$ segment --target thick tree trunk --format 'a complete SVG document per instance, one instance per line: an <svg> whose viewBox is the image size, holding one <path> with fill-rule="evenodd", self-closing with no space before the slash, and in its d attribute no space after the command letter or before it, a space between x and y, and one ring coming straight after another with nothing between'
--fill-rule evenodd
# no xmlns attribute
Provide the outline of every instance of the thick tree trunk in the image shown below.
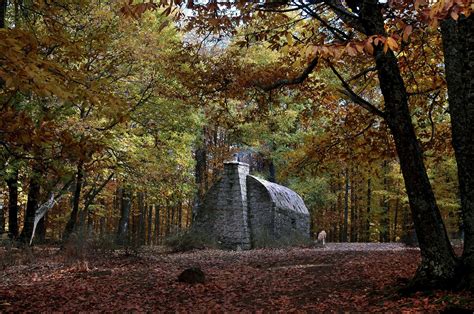
<svg viewBox="0 0 474 314"><path fill-rule="evenodd" d="M66 225L63 235L63 241L67 241L69 237L73 232L76 225L78 215L80 199L84 176L83 161L79 161L77 166L76 181L73 199L73 204L71 214L69 219Z"/></svg>
<svg viewBox="0 0 474 314"><path fill-rule="evenodd" d="M207 159L206 138L205 140L206 134L205 129L203 129L203 140L202 138L203 143L196 150L194 155L196 164L195 165L195 181L197 189L193 206L192 210L191 219L194 220L198 213L203 202L204 195L206 191L207 187L207 179L208 181L207 172Z"/></svg>
<svg viewBox="0 0 474 314"><path fill-rule="evenodd" d="M126 243L130 212L131 208L131 196L130 192L128 188L123 188L121 198L121 216L119 221L117 230L116 243L120 245L124 245Z"/></svg>
<svg viewBox="0 0 474 314"><path fill-rule="evenodd" d="M36 238L40 243L44 243L44 242L46 238L46 230L48 221L48 217L47 212L41 219L38 223L37 228L35 234L36 234Z"/></svg>
<svg viewBox="0 0 474 314"><path fill-rule="evenodd" d="M9 229L8 233L10 239L16 239L19 233L18 224L18 170L15 170L12 174L12 176L6 180L7 184L9 193L8 212L8 223Z"/></svg>
<svg viewBox="0 0 474 314"><path fill-rule="evenodd" d="M35 165L32 170L31 175L29 186L27 203L24 224L20 237L20 240L24 242L28 242L31 237L33 229L36 210L38 207L39 198L40 194L40 171L39 166Z"/></svg>
<svg viewBox="0 0 474 314"><path fill-rule="evenodd" d="M202 198L205 192L207 179L207 150L204 143L202 146L197 148L195 152L195 162L196 160L195 169L195 180L197 187L197 200L199 204L202 202Z"/></svg>
<svg viewBox="0 0 474 314"><path fill-rule="evenodd" d="M0 0L0 28L5 28L6 26L6 19L7 4L7 0Z"/></svg>
<svg viewBox="0 0 474 314"><path fill-rule="evenodd" d="M462 16L456 21L449 19L441 23L442 39L444 52L446 77L448 89L449 111L451 116L452 136L452 141L457 164L464 234L464 248L462 257L464 266L466 284L474 291L474 136L474 17L472 13L469 18Z"/></svg>
<svg viewBox="0 0 474 314"><path fill-rule="evenodd" d="M389 50L385 53L380 45L375 48L374 54L380 87L384 98L386 119L394 139L405 183L422 257L422 261L413 282L415 284L421 284L425 286L439 286L447 284L453 284L456 279L457 261L447 235L425 168L422 149L417 139L410 115L406 90L395 55ZM360 15L362 23L367 35L385 35L384 22L382 12L377 0L364 0L361 4Z"/></svg>

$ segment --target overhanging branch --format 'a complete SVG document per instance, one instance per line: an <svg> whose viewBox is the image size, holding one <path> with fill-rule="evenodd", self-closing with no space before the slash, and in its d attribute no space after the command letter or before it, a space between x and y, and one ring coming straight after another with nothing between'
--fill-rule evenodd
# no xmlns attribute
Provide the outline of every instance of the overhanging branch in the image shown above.
<svg viewBox="0 0 474 314"><path fill-rule="evenodd" d="M383 118L385 118L385 113L353 91L349 84L346 82L340 74L330 62L328 62L329 67L330 67L333 72L338 78L340 80L341 84L344 89L340 91L342 92L348 96L353 102L359 105L368 111L374 114Z"/></svg>
<svg viewBox="0 0 474 314"><path fill-rule="evenodd" d="M311 72L315 69L318 64L319 58L317 55L308 65L305 69L301 74L301 75L295 78L291 79L282 79L275 82L269 85L263 85L259 83L255 84L257 87L267 92L276 89L283 87L283 86L300 84L304 82L308 77Z"/></svg>
<svg viewBox="0 0 474 314"><path fill-rule="evenodd" d="M358 16L348 11L343 4L341 0L321 0L329 7L330 7L333 12L345 23L350 26L351 26L361 33L365 33L365 29L362 24Z"/></svg>
<svg viewBox="0 0 474 314"><path fill-rule="evenodd" d="M347 80L347 82L350 82L359 78L366 75L367 73L371 72L376 71L376 67L374 66L372 67L370 67L355 75Z"/></svg>
<svg viewBox="0 0 474 314"><path fill-rule="evenodd" d="M344 42L350 39L350 38L351 37L341 30L330 25L328 21L324 20L318 13L309 6L301 1L295 5L299 8L304 12L313 18L317 20L324 26L339 40L343 42Z"/></svg>

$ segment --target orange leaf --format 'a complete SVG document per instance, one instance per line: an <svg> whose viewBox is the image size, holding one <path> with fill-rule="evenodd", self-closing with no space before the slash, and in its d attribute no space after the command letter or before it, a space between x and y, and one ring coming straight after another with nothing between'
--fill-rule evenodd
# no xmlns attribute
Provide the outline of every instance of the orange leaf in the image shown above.
<svg viewBox="0 0 474 314"><path fill-rule="evenodd" d="M451 15L451 16L454 20L458 20L459 16L457 12L456 11L452 11L450 15Z"/></svg>
<svg viewBox="0 0 474 314"><path fill-rule="evenodd" d="M356 56L357 54L357 50L355 49L351 46L347 46L346 49L347 53L351 56Z"/></svg>
<svg viewBox="0 0 474 314"><path fill-rule="evenodd" d="M374 49L372 43L371 43L367 41L364 47L367 53L371 55L373 55L374 51Z"/></svg>
<svg viewBox="0 0 474 314"><path fill-rule="evenodd" d="M397 50L398 48L398 44L392 37L388 37L386 43L391 50ZM385 47L384 48L385 50Z"/></svg>

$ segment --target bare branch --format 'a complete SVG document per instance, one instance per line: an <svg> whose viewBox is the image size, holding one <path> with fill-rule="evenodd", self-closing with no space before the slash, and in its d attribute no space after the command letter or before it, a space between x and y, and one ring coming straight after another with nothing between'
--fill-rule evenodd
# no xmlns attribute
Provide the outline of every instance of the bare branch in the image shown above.
<svg viewBox="0 0 474 314"><path fill-rule="evenodd" d="M95 197L99 194L112 178L115 174L116 173L112 172L100 186L90 190L86 198L84 208L88 208L93 201L94 201Z"/></svg>
<svg viewBox="0 0 474 314"><path fill-rule="evenodd" d="M435 134L435 127L434 122L432 117L432 113L434 108L435 103L436 105L436 100L440 93L440 91L437 91L437 92L432 99L429 110L429 119L431 127L431 135L430 142L433 141Z"/></svg>
<svg viewBox="0 0 474 314"><path fill-rule="evenodd" d="M343 78L340 74L334 67L331 63L327 62L329 66L333 72L338 78L340 81L342 86L345 89L340 91L345 94L355 103L359 105L368 111L383 118L385 118L385 113L353 91L350 86Z"/></svg>
<svg viewBox="0 0 474 314"><path fill-rule="evenodd" d="M306 4L305 4L300 1L297 5L297 7L313 18L317 20L322 24L337 38L341 41L345 41L349 39L351 37L344 32L332 26L325 20L315 11Z"/></svg>
<svg viewBox="0 0 474 314"><path fill-rule="evenodd" d="M374 66L375 67L370 67L364 70L358 74L348 79L347 82L350 82L359 78L365 75L370 72L375 71L376 71L376 67Z"/></svg>
<svg viewBox="0 0 474 314"><path fill-rule="evenodd" d="M326 5L330 7L339 18L340 19L345 23L350 26L351 26L361 33L365 33L365 29L361 23L359 17L356 15L348 11L343 4L341 0L322 0Z"/></svg>
<svg viewBox="0 0 474 314"><path fill-rule="evenodd" d="M419 95L428 94L432 92L438 91L437 95L438 93L439 95L439 89L442 87L440 86L434 86L431 88L429 88L425 90L414 92L407 92L407 95L410 96L414 96Z"/></svg>
<svg viewBox="0 0 474 314"><path fill-rule="evenodd" d="M303 71L301 75L293 79L282 79L275 82L269 85L263 85L258 83L254 85L256 86L263 90L268 92L269 91L283 87L283 86L300 84L304 82L308 77L311 72L315 69L318 64L319 58L317 55L309 64L304 71Z"/></svg>
<svg viewBox="0 0 474 314"><path fill-rule="evenodd" d="M140 106L146 102L152 97L153 93L152 86L154 82L155 81L151 80L142 93L139 100L138 100L136 104L126 112L127 115L132 113L136 111ZM104 127L98 128L96 128L96 130L101 131L106 131L111 129L120 123L121 123L121 119L114 119L110 124Z"/></svg>

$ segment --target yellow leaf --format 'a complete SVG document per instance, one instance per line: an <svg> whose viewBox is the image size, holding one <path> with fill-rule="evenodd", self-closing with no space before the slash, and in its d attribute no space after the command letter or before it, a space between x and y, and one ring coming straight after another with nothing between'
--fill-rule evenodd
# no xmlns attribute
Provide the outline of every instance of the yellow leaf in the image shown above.
<svg viewBox="0 0 474 314"><path fill-rule="evenodd" d="M294 41L292 36L291 33L287 32L286 35L286 37L288 45L291 45L289 46L293 45L293 43Z"/></svg>

